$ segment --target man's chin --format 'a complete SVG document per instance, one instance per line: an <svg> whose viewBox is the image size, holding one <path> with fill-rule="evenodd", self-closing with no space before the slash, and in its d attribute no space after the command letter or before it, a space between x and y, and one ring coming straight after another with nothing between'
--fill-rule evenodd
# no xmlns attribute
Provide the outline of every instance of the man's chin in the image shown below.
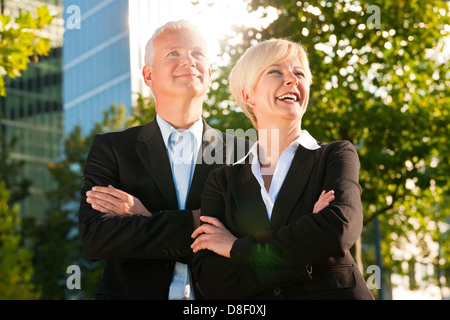
<svg viewBox="0 0 450 320"><path fill-rule="evenodd" d="M191 83L187 83L179 86L178 85L176 89L177 95L196 96L201 96L205 95L208 88L208 87L201 86L197 84Z"/></svg>

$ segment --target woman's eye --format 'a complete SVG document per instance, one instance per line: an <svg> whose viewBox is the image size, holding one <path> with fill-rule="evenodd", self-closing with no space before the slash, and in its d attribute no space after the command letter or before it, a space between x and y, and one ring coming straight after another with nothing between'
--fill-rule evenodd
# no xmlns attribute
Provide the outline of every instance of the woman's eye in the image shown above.
<svg viewBox="0 0 450 320"><path fill-rule="evenodd" d="M277 70L271 70L267 73L270 74L281 74L281 71Z"/></svg>
<svg viewBox="0 0 450 320"><path fill-rule="evenodd" d="M298 77L304 77L305 76L303 72L297 72L294 74Z"/></svg>

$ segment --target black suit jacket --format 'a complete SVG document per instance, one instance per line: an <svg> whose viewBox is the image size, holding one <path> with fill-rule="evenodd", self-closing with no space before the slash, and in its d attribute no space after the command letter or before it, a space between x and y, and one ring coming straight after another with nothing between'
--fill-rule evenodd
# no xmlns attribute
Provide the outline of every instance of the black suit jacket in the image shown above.
<svg viewBox="0 0 450 320"><path fill-rule="evenodd" d="M200 208L200 199L206 178L212 169L234 162L236 157L241 157L248 148L240 149L249 143L244 140L224 134L211 128L204 121L204 135L201 150L202 154L197 162L186 205L187 210L178 210L177 199L167 152L156 119L145 125L135 127L119 132L112 132L95 136L84 168L84 185L81 191L81 200L79 212L79 228L82 247L88 258L94 260L106 260L103 274L97 294L97 299L167 299L175 262L190 263L192 258L191 237L193 230L192 210ZM86 192L96 185L103 186L111 185L140 199L143 204L154 216L148 217L138 215L127 217L109 216L92 209L86 201ZM202 298L200 293L196 291L196 298Z"/></svg>
<svg viewBox="0 0 450 320"><path fill-rule="evenodd" d="M361 233L363 217L360 195L361 191L358 178L360 165L357 153L353 145L345 140L328 144L320 143L321 148L312 151L299 146L285 180L275 202L270 221L260 191L260 186L252 173L250 162L217 169L209 175L202 199L202 215L216 216L237 238L231 250L231 258L225 258L205 249L194 255L193 271L206 298L215 299L374 299L349 251ZM318 214L312 213L314 205L323 190L335 190L335 200Z"/></svg>

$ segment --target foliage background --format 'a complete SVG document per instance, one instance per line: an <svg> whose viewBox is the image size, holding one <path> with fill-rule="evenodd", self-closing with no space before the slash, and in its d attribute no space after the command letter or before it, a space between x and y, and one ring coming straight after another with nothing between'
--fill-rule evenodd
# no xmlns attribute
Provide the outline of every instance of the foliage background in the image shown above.
<svg viewBox="0 0 450 320"><path fill-rule="evenodd" d="M449 267L449 158L450 67L448 50L444 51L443 39L450 34L448 3L436 1L406 1L398 0L376 1L306 1L252 0L250 10L271 6L277 8L279 17L265 30L236 29L234 33L242 38L241 45L231 46L224 40L222 53L230 55L232 63L220 70L217 89L212 91L209 113L220 118L225 117L227 122L219 122L226 129L237 117L232 102L217 111L217 101L231 101L226 83L229 69L248 46L255 42L274 37L285 38L302 43L308 51L313 78L309 108L301 125L320 141L349 140L357 147L361 163L360 180L365 217L362 237L355 247L354 253L360 266L378 265L388 272L383 274L384 281L389 282L390 273L409 274L409 285L412 290L419 287L413 273L417 262L434 265L434 275L420 281L439 286L448 283ZM377 260L376 244L381 245L381 260Z"/></svg>
<svg viewBox="0 0 450 320"><path fill-rule="evenodd" d="M391 273L409 275L409 287L414 290L420 287L420 282L448 288L450 283L450 264L449 227L450 213L449 194L450 150L448 141L450 122L450 59L444 59L443 39L450 34L450 11L444 1L394 0L379 1L327 0L294 1L290 0L251 0L248 9L277 7L279 18L265 29L250 29L236 26L222 42L222 54L230 60L223 66L213 66L215 79L204 105L204 117L213 126L221 130L251 127L251 123L235 105L228 91L228 74L235 61L252 43L273 37L288 38L302 43L308 51L313 78L309 107L302 125L319 141L349 140L356 146L361 160L360 180L365 217L363 233L353 252L366 278L366 267L372 265L382 266L384 284L389 285ZM82 136L80 127L64 138L65 158L48 166L58 183L58 188L47 192L54 205L46 223L37 227L33 220L20 222L16 217L14 207L4 186L0 185L0 217L10 223L9 231L1 230L0 244L13 243L16 247L13 251L2 250L0 269L13 254L24 261L16 264L24 266L24 293L15 298L69 299L93 299L101 273L102 262L87 261L80 248L77 236L77 213L83 165L94 134L147 123L155 116L154 101L149 97L140 96L131 115L127 115L122 105L105 106L104 119L87 137ZM82 267L82 290L69 292L65 288L65 270L70 263ZM417 263L432 265L434 269L427 279L416 279L413 272ZM0 169L21 165L8 163L7 148L2 150ZM17 179L12 170L2 170L4 181ZM381 246L381 260L377 260L377 244ZM0 288L5 278L13 279L10 275L0 278ZM17 230L22 230L18 239Z"/></svg>

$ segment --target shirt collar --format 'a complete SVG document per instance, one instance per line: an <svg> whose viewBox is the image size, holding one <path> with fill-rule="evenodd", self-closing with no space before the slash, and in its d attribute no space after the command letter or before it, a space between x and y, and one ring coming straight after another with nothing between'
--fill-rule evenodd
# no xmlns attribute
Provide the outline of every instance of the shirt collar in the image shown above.
<svg viewBox="0 0 450 320"><path fill-rule="evenodd" d="M172 125L157 114L156 116L156 120L161 132L166 148L168 147L168 140L170 136L170 135L173 131L177 131L177 129L172 126ZM190 131L193 135L197 144L196 145L198 146L202 140L203 132L203 123L202 119L199 119L189 128L185 130L183 129L178 129L179 132Z"/></svg>
<svg viewBox="0 0 450 320"><path fill-rule="evenodd" d="M298 148L298 145L302 145L305 148L309 150L316 150L320 148L320 146L317 142L317 140L312 137L307 130L302 130L300 137L295 140L291 145L296 144Z"/></svg>
<svg viewBox="0 0 450 320"><path fill-rule="evenodd" d="M292 148L296 150L300 144L305 148L309 150L315 150L321 148L315 139L311 136L307 130L302 130L300 137L299 137L290 144L288 148ZM249 157L251 163L255 163L258 159L258 142L256 142L249 151L242 159L238 160L235 164L240 164L244 162L247 157Z"/></svg>

